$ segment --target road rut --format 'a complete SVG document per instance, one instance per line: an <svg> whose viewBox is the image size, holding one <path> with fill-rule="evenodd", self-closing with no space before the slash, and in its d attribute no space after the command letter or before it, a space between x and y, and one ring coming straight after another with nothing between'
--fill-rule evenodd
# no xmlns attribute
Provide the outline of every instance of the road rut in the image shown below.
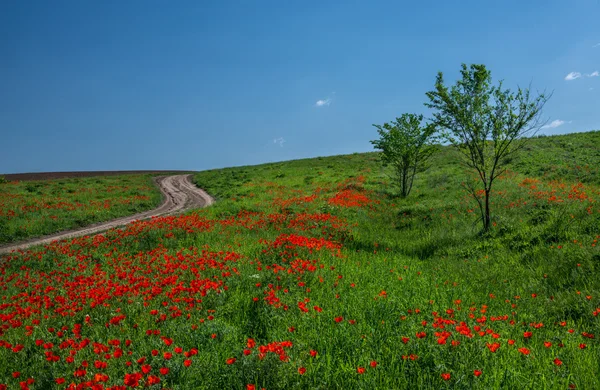
<svg viewBox="0 0 600 390"><path fill-rule="evenodd" d="M155 183L159 188L163 195L163 201L161 205L155 209L137 214L108 221L73 230L65 231L42 237L8 245L0 246L0 254L9 253L15 250L24 249L32 246L45 244L60 240L76 237L94 234L127 224L137 220L149 219L153 217L169 215L184 212L191 209L205 207L214 203L214 199L204 191L194 185L191 181L192 174L184 175L165 176L155 178Z"/></svg>

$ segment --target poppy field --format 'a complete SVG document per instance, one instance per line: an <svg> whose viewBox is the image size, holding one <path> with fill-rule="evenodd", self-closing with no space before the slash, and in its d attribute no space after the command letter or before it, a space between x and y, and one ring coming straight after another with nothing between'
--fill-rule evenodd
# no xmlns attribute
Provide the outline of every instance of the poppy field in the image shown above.
<svg viewBox="0 0 600 390"><path fill-rule="evenodd" d="M0 244L13 242L97 223L151 209L158 205L162 199L160 193L152 181L151 175L110 176L85 178L65 178L56 180L10 181L0 185Z"/></svg>
<svg viewBox="0 0 600 390"><path fill-rule="evenodd" d="M1 256L0 266L0 389L127 388L174 389L283 389L507 388L600 389L600 190L600 131L532 139L527 153L512 162L493 190L493 228L485 235L480 235L475 202L461 186L466 177L450 149L442 146L426 172L417 176L411 196L400 199L374 152L206 171L195 174L195 182L218 200L214 205L179 216L158 217L94 236L78 238Z"/></svg>

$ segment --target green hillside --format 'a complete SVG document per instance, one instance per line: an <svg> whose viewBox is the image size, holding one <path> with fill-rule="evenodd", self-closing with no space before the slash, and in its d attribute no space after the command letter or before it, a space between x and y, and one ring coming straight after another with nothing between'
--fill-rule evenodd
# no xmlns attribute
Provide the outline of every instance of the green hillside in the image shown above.
<svg viewBox="0 0 600 390"><path fill-rule="evenodd" d="M600 181L600 131L532 139L525 153L516 156L492 189L492 229L482 234L475 202L460 184L468 179L452 148L442 147L432 160L430 169L418 176L409 198L400 198L375 152L206 171L195 174L196 183L218 199L215 205L178 216L166 216L138 222L99 235L63 241L0 257L0 384L15 389L23 383L31 388L121 388L116 386L182 389L535 389L600 389Z"/></svg>

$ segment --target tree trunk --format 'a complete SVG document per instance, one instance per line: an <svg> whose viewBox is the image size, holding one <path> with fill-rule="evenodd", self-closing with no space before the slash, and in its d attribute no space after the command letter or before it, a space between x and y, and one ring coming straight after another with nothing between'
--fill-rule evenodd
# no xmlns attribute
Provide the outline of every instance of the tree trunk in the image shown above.
<svg viewBox="0 0 600 390"><path fill-rule="evenodd" d="M489 202L490 192L487 188L485 191L485 201L484 220L483 219L484 227L484 231L488 231L490 227L491 218L490 217L490 207Z"/></svg>
<svg viewBox="0 0 600 390"><path fill-rule="evenodd" d="M408 185L407 181L408 177L408 170L405 166L402 171L402 187L401 191L402 193L402 197L404 198L408 196L408 192L407 189Z"/></svg>

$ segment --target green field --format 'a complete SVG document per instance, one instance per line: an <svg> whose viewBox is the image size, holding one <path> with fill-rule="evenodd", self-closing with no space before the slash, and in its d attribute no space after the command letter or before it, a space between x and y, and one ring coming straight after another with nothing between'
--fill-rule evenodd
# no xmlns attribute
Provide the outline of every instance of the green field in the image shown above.
<svg viewBox="0 0 600 390"><path fill-rule="evenodd" d="M11 182L0 184L0 244L18 241L66 230L73 229L152 209L160 203L161 195L157 187L153 184L151 175L127 175L125 176L104 176L85 178L69 178L53 180Z"/></svg>
<svg viewBox="0 0 600 390"><path fill-rule="evenodd" d="M440 146L427 171L417 176L411 196L400 199L376 153L352 154L198 172L193 180L218 200L213 206L181 216L158 218L106 233L3 257L0 273L1 318L0 353L0 382L12 388L32 377L31 388L63 388L69 384L185 389L297 388L302 389L472 389L596 389L600 388L600 174L600 135L599 131L531 139L526 151L512 160L508 170L495 184L492 196L492 230L482 235L475 202L460 185L467 178L452 148Z"/></svg>

